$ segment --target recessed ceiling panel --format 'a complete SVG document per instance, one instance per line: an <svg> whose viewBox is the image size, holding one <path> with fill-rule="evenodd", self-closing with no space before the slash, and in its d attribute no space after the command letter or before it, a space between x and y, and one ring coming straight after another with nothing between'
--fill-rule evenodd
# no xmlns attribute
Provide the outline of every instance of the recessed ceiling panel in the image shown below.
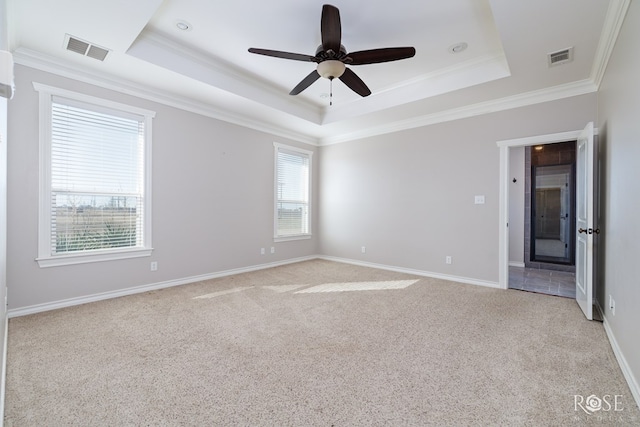
<svg viewBox="0 0 640 427"><path fill-rule="evenodd" d="M287 94L314 69L316 64L251 54L247 49L253 47L313 55L321 41L320 21L323 2L288 0L229 2L205 0L11 0L7 6L8 44L17 65L26 65L240 124L306 142L341 141L490 111L586 93L595 91L629 3L625 0L539 0L526 2L509 0L450 0L444 1L400 0L373 4L368 0L331 0L341 13L342 43L349 52L388 47L414 46L416 56L401 61L356 66L348 65L373 92L364 99L339 82L319 79L295 97ZM65 34L109 51L103 62L67 50ZM558 66L548 67L548 54L573 47L573 60ZM329 92L333 92L333 106L329 106ZM464 43L467 49L449 49Z"/></svg>
<svg viewBox="0 0 640 427"><path fill-rule="evenodd" d="M503 65L492 76L485 69L479 82L503 78L508 71L488 0L455 0L427 3L417 0L406 0L401 2L388 2L371 7L367 1L337 1L333 4L339 9L342 27L342 43L348 52L398 46L414 46L417 52L414 58L391 62L349 67L361 78L377 97L365 100L337 80L332 84L326 79L319 79L296 97L322 109L329 107L330 93L336 105L350 105L349 115L377 110L478 83L477 63L497 59ZM269 85L286 99L290 90L315 69L316 63L283 59L248 53L247 48L253 47L297 53L314 56L320 43L321 5L293 0L278 0L270 2L257 2L249 9L244 2L211 2L203 0L167 0L145 28L145 35L152 38L170 40L174 50L176 45L183 45L185 51L196 51L225 67L211 71L212 75L221 72L253 80L256 86ZM251 98L252 94L232 82L223 89ZM455 70L456 77L443 84L442 79L433 78L440 72ZM139 43L130 51L132 55L150 60ZM468 48L458 53L451 53L449 46L465 42ZM157 65L181 67L173 61L161 61L156 50ZM339 120L341 116L333 111L331 120ZM367 105L361 110L353 109L360 103ZM184 22L190 23L186 32ZM231 80L221 77L221 82Z"/></svg>

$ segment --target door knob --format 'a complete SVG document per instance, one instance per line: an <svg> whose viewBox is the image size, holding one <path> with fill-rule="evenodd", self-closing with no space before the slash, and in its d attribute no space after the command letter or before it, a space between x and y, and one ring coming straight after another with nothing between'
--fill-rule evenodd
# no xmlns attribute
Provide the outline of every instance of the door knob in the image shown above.
<svg viewBox="0 0 640 427"><path fill-rule="evenodd" d="M594 230L593 228L585 229L581 228L580 227L578 231L579 233L594 234L600 234L600 229L598 228Z"/></svg>

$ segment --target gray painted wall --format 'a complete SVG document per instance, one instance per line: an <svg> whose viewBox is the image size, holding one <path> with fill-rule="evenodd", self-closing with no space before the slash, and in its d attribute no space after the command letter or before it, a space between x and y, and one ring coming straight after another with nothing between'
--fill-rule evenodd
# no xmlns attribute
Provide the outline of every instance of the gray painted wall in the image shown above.
<svg viewBox="0 0 640 427"><path fill-rule="evenodd" d="M4 407L4 385L6 361L5 358L5 334L7 326L7 320L5 299L7 291L6 278L7 247L6 243L7 223L6 219L7 197L7 111L7 99L0 97L0 369L1 373L0 382L0 417L3 413Z"/></svg>
<svg viewBox="0 0 640 427"><path fill-rule="evenodd" d="M601 162L601 188L602 206L600 226L602 232L600 249L604 254L600 274L604 279L603 286L598 287L598 300L602 302L606 320L628 364L637 386L640 381L640 284L637 264L640 257L640 222L637 217L640 210L640 168L638 164L640 157L640 83L638 79L640 70L640 3L632 1L600 88L598 100ZM609 294L615 299L615 316L608 306Z"/></svg>
<svg viewBox="0 0 640 427"><path fill-rule="evenodd" d="M269 263L317 254L317 236L309 240L274 243L273 238L273 141L295 145L312 150L316 148L246 128L21 66L16 66L16 96L11 102L9 112L8 183L8 257L7 282L9 286L9 309L13 309L156 283ZM80 92L156 111L153 127L153 252L152 257L48 268L40 268L34 260L37 255L38 197L38 96L32 85L32 81ZM150 272L150 261L158 261L158 271ZM260 255L260 247L266 247L267 255ZM277 249L275 254L269 254L271 245ZM317 172L317 155L312 169Z"/></svg>
<svg viewBox="0 0 640 427"><path fill-rule="evenodd" d="M498 228L499 152L495 141L583 129L586 123L596 119L596 94L591 94L404 131L321 148L320 177L320 242L321 254L495 283L498 279ZM486 204L474 205L474 195L484 195ZM453 264L445 264L445 256L452 256ZM361 246L366 246L366 254L361 254Z"/></svg>
<svg viewBox="0 0 640 427"><path fill-rule="evenodd" d="M7 121L8 99L0 97L0 372L0 417L4 412L5 373L6 365L5 353L6 349L5 343L7 323L6 306L5 302L7 291L6 277L7 245L6 237L7 229L6 213L7 203ZM0 50L8 50L8 38L6 20L6 12L7 6L5 0L0 0ZM0 419L0 426L3 424Z"/></svg>

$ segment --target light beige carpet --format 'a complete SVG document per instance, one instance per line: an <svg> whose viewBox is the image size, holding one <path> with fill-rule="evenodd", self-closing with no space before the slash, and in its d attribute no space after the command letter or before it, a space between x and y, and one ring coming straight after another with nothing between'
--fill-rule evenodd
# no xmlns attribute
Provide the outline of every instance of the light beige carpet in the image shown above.
<svg viewBox="0 0 640 427"><path fill-rule="evenodd" d="M640 415L616 362L601 323L586 321L574 300L518 291L485 288L320 260L316 260L28 316L10 319L5 426L250 426L555 425L640 425ZM617 411L576 406L576 399L594 396L600 400L619 394ZM315 291L299 292L324 284Z"/></svg>

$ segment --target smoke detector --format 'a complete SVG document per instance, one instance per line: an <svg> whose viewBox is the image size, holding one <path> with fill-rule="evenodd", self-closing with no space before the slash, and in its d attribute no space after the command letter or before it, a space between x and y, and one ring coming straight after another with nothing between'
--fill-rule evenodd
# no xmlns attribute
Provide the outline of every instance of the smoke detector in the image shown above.
<svg viewBox="0 0 640 427"><path fill-rule="evenodd" d="M70 51L78 53L84 56L90 57L102 61L104 61L107 55L110 51L108 49L104 48L70 35L66 33L65 40L65 48Z"/></svg>
<svg viewBox="0 0 640 427"><path fill-rule="evenodd" d="M548 63L549 67L563 64L573 61L573 47L572 47L550 53L547 55Z"/></svg>

